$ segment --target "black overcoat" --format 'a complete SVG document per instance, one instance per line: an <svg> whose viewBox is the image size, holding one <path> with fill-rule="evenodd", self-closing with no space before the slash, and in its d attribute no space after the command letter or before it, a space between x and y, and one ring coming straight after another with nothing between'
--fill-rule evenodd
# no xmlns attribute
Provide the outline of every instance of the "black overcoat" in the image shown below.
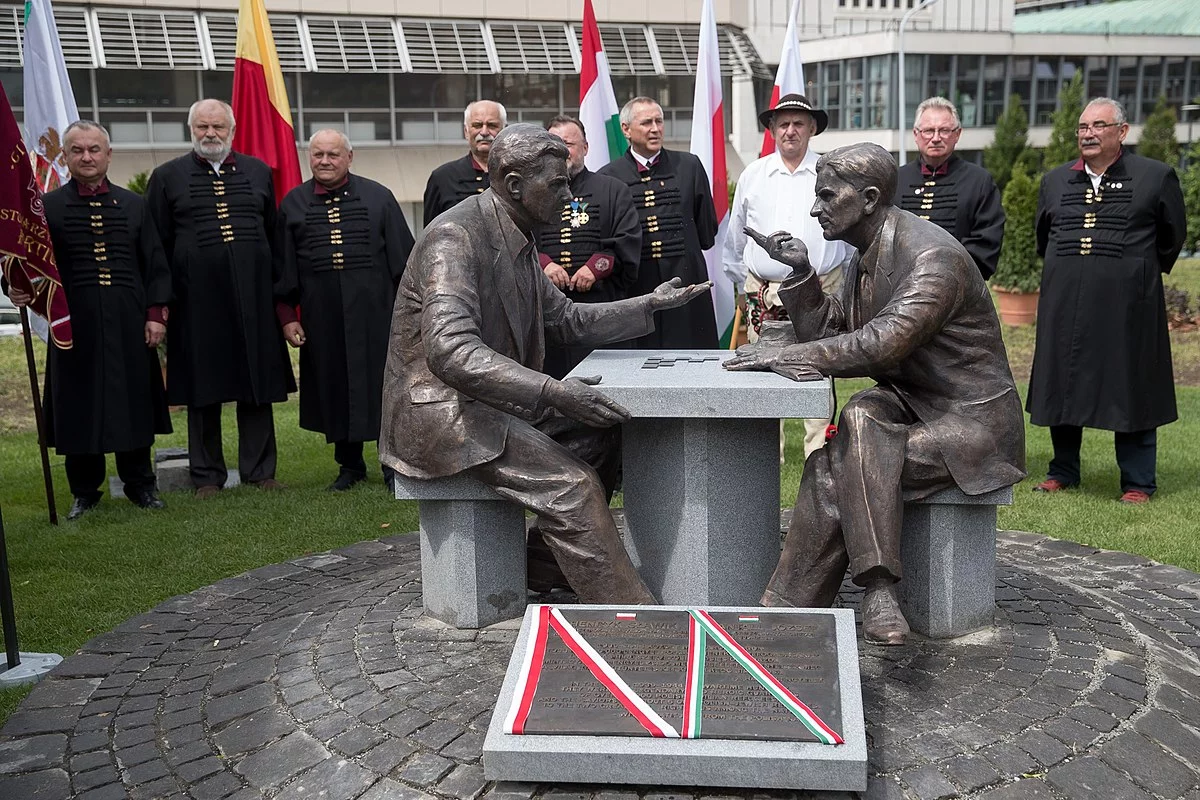
<svg viewBox="0 0 1200 800"><path fill-rule="evenodd" d="M1099 191L1094 189L1081 161L1052 170L1042 179L1037 212L1038 253L1044 256L1035 349L1027 407L1034 425L1067 425L1133 432L1156 428L1177 418L1170 346L1161 275L1171 270L1185 241L1186 221L1180 184L1172 167L1125 151L1101 178Z"/></svg>
<svg viewBox="0 0 1200 800"><path fill-rule="evenodd" d="M949 232L965 247L986 280L994 274L998 263L1006 218L1001 202L1001 194L991 175L981 167L952 155L944 165L944 171L933 170L934 174L923 174L921 161L908 162L898 169L895 205L935 224Z"/></svg>
<svg viewBox="0 0 1200 800"><path fill-rule="evenodd" d="M641 169L628 148L624 155L602 168L598 173L616 178L628 187L642 227L642 248L638 277L632 288L631 296L646 294L673 277L680 277L685 286L709 280L703 251L713 247L717 230L717 219L710 192L708 177L699 159L690 153L663 150L647 171ZM713 303L696 300L678 308L655 312L655 331L638 339L636 346L646 349L714 349L719 345Z"/></svg>
<svg viewBox="0 0 1200 800"><path fill-rule="evenodd" d="M91 454L126 451L151 446L156 433L172 432L157 351L144 343L148 308L167 305L171 292L171 277L161 243L142 197L119 186L109 186L106 193L82 197L74 180L43 198L59 271L71 314L73 345L68 351L49 346L45 396L48 442L62 454Z"/></svg>
<svg viewBox="0 0 1200 800"><path fill-rule="evenodd" d="M375 181L352 174L345 185L329 192L316 193L318 185L311 179L289 192L278 209L283 268L276 284L277 299L290 306L300 306L306 340L300 349L300 381L299 420L301 428L325 433L328 442L375 440L379 433L383 375L395 292L415 240L392 192Z"/></svg>
<svg viewBox="0 0 1200 800"><path fill-rule="evenodd" d="M427 226L439 215L468 197L480 194L490 187L489 173L477 165L470 153L465 156L446 163L435 169L429 176L423 198L423 225Z"/></svg>
<svg viewBox="0 0 1200 800"><path fill-rule="evenodd" d="M173 404L203 406L232 401L258 405L283 401L296 386L274 309L276 210L270 169L259 159L237 153L230 155L218 176L209 164L190 152L157 167L150 177L146 199L171 265L174 294L168 321L168 400Z"/></svg>
<svg viewBox="0 0 1200 800"><path fill-rule="evenodd" d="M582 267L591 264L600 272L608 270L586 293L567 289L562 292L573 302L608 302L629 297L638 275L641 246L641 228L628 188L619 180L584 169L571 179L572 204L564 209L560 224L538 226L534 231L544 267L547 259L559 264L572 276ZM545 365L546 373L561 379L590 352L590 348L565 345L547 347ZM625 342L617 342L612 347L629 347Z"/></svg>

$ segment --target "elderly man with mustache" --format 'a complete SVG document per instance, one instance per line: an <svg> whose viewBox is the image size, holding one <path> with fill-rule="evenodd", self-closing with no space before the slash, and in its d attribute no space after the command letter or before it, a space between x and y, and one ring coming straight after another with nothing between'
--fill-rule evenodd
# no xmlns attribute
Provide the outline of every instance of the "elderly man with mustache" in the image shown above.
<svg viewBox="0 0 1200 800"><path fill-rule="evenodd" d="M188 113L194 151L164 163L152 172L146 194L147 206L162 239L171 268L174 293L168 316L168 402L187 406L189 469L199 498L214 497L228 478L221 438L221 407L225 402L236 402L239 439L238 463L242 481L266 490L283 488L276 478L276 444L271 403L283 402L296 387L283 337L275 318L273 263L277 248L276 205L270 168L260 160L231 150L236 124L231 106L216 99L195 102Z"/></svg>
<svg viewBox="0 0 1200 800"><path fill-rule="evenodd" d="M478 100L468 105L464 112L464 138L468 141L469 150L468 155L442 165L431 173L424 194L424 226L428 226L435 218L468 197L482 193L490 187L488 161L492 143L496 136L507 124L507 112L502 104L489 100Z"/></svg>
<svg viewBox="0 0 1200 800"><path fill-rule="evenodd" d="M1123 144L1129 129L1122 104L1109 98L1092 99L1079 118L1077 133L1081 159L1053 170L1042 179L1037 214L1038 253L1045 259L1038 313L1038 328L1027 405L1032 424L1049 427L1054 451L1046 479L1034 490L1053 494L1081 483L1080 452L1083 427L1113 430L1123 504L1146 504L1156 490L1156 429L1177 418L1162 276L1171 271L1186 238L1185 206L1178 177L1169 165L1125 151Z"/></svg>

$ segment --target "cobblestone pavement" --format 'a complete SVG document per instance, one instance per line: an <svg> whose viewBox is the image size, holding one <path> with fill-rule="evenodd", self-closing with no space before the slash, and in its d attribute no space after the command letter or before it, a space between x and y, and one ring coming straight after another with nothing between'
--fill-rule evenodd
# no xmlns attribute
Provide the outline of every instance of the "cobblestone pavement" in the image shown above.
<svg viewBox="0 0 1200 800"><path fill-rule="evenodd" d="M417 539L410 533L259 569L174 599L92 640L32 692L0 732L0 797L6 800L156 798L322 798L326 800L525 799L670 800L694 797L796 798L796 793L669 788L490 784L482 776L481 746L516 630L454 631L422 619ZM1027 534L1000 534L997 625L993 630L948 642L917 641L904 648L863 648L861 655L871 772L869 798L1181 798L1200 800L1200 575L1121 553L1095 550Z"/></svg>

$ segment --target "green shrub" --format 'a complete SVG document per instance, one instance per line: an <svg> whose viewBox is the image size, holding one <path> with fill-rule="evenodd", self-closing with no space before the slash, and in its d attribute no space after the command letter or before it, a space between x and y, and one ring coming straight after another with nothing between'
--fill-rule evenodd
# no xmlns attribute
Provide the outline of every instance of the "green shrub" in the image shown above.
<svg viewBox="0 0 1200 800"><path fill-rule="evenodd" d="M1036 232L1035 228L1039 185L1039 179L1023 169L1014 169L1011 178L1002 195L1002 203L1006 216L1002 248L996 272L991 281L994 286L1015 292L1031 293L1039 290L1043 263L1037 254Z"/></svg>

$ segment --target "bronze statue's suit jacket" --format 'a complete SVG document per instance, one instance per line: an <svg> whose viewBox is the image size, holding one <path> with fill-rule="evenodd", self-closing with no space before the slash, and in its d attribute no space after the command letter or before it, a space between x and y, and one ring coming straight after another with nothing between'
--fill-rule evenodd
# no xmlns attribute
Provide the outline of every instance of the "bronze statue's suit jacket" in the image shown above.
<svg viewBox="0 0 1200 800"><path fill-rule="evenodd" d="M938 226L891 206L879 236L847 273L840 299L822 294L816 278L786 282L779 293L788 309L797 340L805 343L786 360L806 364L834 377L870 376L880 385L892 388L930 431L957 485L967 494L979 494L1016 483L1025 476L1024 418L1002 341L993 302L977 267L963 246ZM875 264L869 303L859 290L862 261Z"/></svg>
<svg viewBox="0 0 1200 800"><path fill-rule="evenodd" d="M598 345L648 333L653 327L648 296L610 303L573 304L541 272L534 249L517 258L530 241L499 204L492 190L466 199L437 218L422 235L410 257L395 302L385 374L383 413L379 446L381 461L404 475L420 478L447 476L492 460L503 452L508 430L516 417L533 424L554 413L543 401L543 390L550 378L541 372L546 343Z"/></svg>

